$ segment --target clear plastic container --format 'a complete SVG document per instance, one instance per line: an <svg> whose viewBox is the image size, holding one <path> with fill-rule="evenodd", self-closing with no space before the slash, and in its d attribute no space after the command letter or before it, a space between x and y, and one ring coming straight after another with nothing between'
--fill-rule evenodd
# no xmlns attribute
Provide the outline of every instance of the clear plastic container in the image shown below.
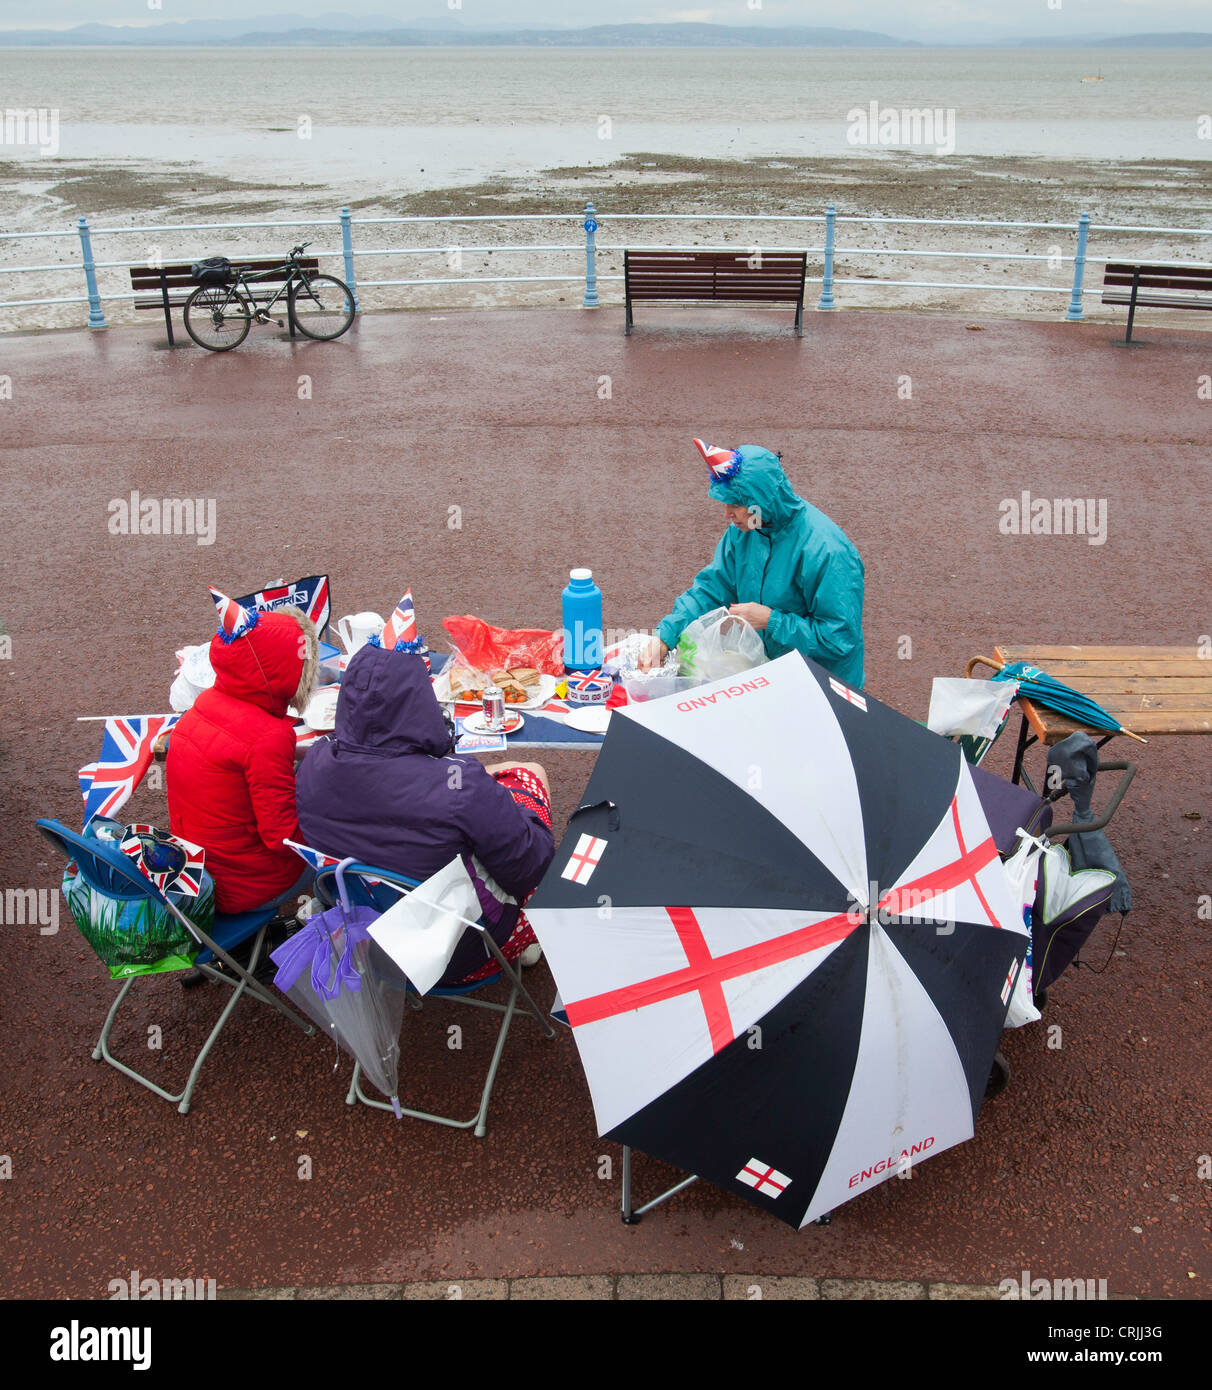
<svg viewBox="0 0 1212 1390"><path fill-rule="evenodd" d="M659 670L650 672L634 672L623 675L621 679L630 701L639 703L674 695L680 695L699 686L702 682L692 678L680 676L674 671Z"/></svg>

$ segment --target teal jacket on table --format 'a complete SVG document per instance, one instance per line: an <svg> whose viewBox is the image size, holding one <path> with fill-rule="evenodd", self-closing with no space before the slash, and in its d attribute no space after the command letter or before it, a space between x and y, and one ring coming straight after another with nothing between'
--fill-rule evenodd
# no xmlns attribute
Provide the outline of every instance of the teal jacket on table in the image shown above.
<svg viewBox="0 0 1212 1390"><path fill-rule="evenodd" d="M659 637L671 650L690 621L717 607L753 602L772 608L771 620L762 635L766 653L772 659L796 649L857 689L864 685L864 650L862 630L864 568L856 547L832 520L795 494L777 456L762 447L740 446L741 470L728 482L712 482L709 495L722 502L757 508L761 525L746 531L730 524L710 561L658 626Z"/></svg>

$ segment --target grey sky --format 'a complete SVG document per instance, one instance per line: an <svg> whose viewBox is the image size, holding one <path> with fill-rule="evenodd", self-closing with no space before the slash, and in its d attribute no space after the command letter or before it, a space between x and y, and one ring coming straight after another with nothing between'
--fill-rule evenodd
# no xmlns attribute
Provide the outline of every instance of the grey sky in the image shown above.
<svg viewBox="0 0 1212 1390"><path fill-rule="evenodd" d="M1211 0L855 0L839 5L836 0L645 0L466 0L452 10L453 0L33 0L0 0L0 29L62 27L88 22L141 25L169 20L231 19L290 14L304 17L337 14L386 16L404 23L418 17L456 17L467 25L518 24L555 27L606 22L695 20L732 24L802 24L873 29L908 38L995 38L1032 35L1069 36L1212 28Z"/></svg>

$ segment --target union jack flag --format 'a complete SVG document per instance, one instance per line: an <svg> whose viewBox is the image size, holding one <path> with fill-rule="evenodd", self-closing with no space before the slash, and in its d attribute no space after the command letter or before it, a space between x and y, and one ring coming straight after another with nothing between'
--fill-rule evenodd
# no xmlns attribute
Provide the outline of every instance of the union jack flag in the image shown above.
<svg viewBox="0 0 1212 1390"><path fill-rule="evenodd" d="M311 867L318 872L325 868L337 865L342 861L338 858L316 850L287 838L283 838L283 844L295 852Z"/></svg>
<svg viewBox="0 0 1212 1390"><path fill-rule="evenodd" d="M259 611L272 611L287 606L296 606L302 609L315 625L318 633L323 633L330 620L330 601L328 575L301 578L288 584L283 581L237 599L241 605Z"/></svg>
<svg viewBox="0 0 1212 1390"><path fill-rule="evenodd" d="M106 721L102 749L98 759L79 770L78 776L84 803L84 825L97 815L112 817L128 800L152 761L154 744L160 735L172 727L180 716L176 714L112 718Z"/></svg>

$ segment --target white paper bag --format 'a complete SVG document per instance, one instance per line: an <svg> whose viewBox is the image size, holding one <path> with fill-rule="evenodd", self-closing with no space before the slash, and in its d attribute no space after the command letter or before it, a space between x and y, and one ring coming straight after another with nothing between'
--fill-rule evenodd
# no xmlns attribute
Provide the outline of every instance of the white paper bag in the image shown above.
<svg viewBox="0 0 1212 1390"><path fill-rule="evenodd" d="M426 994L441 978L465 929L474 926L481 914L480 903L472 880L461 859L457 858L386 910L368 929L371 936L403 971L419 994Z"/></svg>
<svg viewBox="0 0 1212 1390"><path fill-rule="evenodd" d="M958 678L934 678L927 727L933 732L949 737L964 735L992 739L999 732L1018 688L1015 681L994 681Z"/></svg>

